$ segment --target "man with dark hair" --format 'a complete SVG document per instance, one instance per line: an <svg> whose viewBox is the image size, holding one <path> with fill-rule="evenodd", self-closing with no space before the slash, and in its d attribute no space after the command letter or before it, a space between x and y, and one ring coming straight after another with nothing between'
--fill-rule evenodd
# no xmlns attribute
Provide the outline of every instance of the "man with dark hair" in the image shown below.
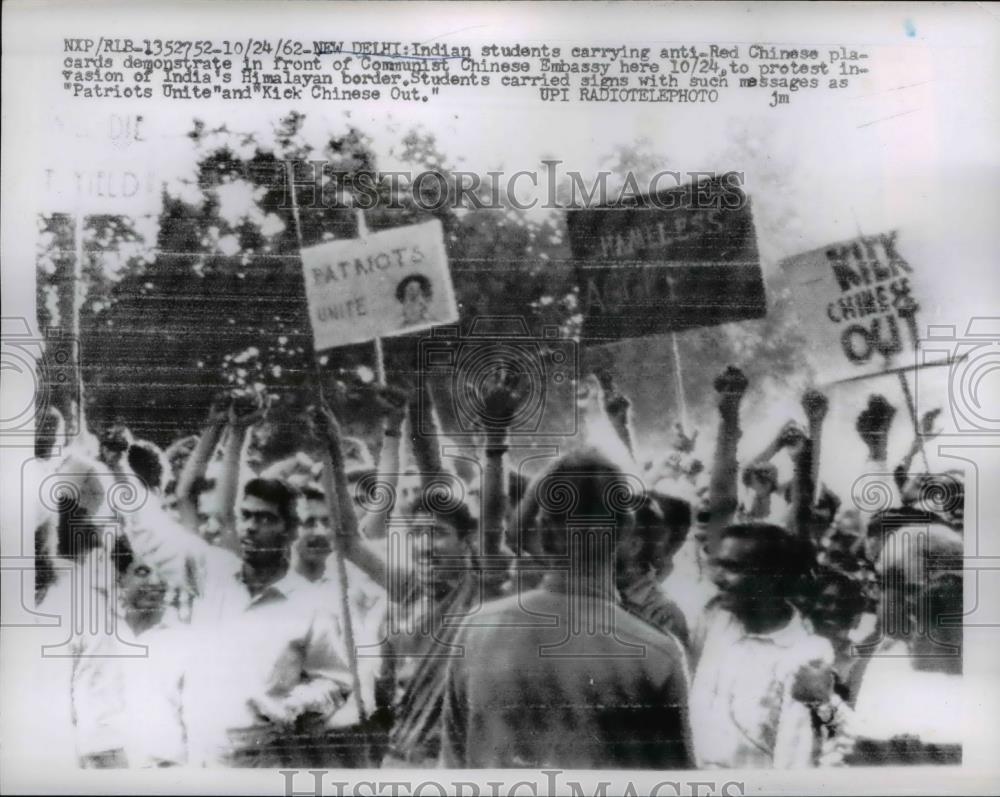
<svg viewBox="0 0 1000 797"><path fill-rule="evenodd" d="M691 694L691 717L695 754L700 768L800 768L814 765L814 730L808 708L791 695L798 670L814 661L832 665L833 653L830 643L809 630L790 600L798 591L809 561L803 544L779 526L763 523L737 523L724 528L712 556L713 578L720 592L710 603L694 635L693 652L695 671Z"/></svg>
<svg viewBox="0 0 1000 797"><path fill-rule="evenodd" d="M317 423L328 444L334 484L339 500L345 555L385 589L399 613L392 614L382 656L396 667L395 683L399 685L395 695L384 695L380 708L391 710L393 718L386 764L409 767L433 767L439 758L442 711L448 658L456 654L453 640L459 628L456 618L475 612L482 601L498 595L510 561L502 550L506 496L504 458L507 448L507 422L501 422L486 432L482 519L479 528L466 502L461 481L442 467L433 400L425 383L423 396L415 395L408 401L414 455L420 478L418 498L393 518L401 522L375 545L362 538L353 512L339 423L329 407L318 408ZM513 418L525 394L509 374L499 373L476 386L491 418Z"/></svg>
<svg viewBox="0 0 1000 797"><path fill-rule="evenodd" d="M828 738L823 757L856 765L961 764L963 707L962 646L963 585L961 568L964 549L961 534L942 524L898 528L889 536L876 564L881 586L880 616L887 620L882 625L883 638L860 648L852 676L851 702L845 702L835 689L835 681L827 667L804 668L797 679L796 698L808 704L826 728Z"/></svg>
<svg viewBox="0 0 1000 797"><path fill-rule="evenodd" d="M237 528L242 560L230 573L219 572L194 607L192 629L197 639L185 688L191 757L194 763L257 767L309 765L313 745L349 696L351 683L341 625L310 583L290 569L291 550L297 532L296 491L281 480L257 478L246 483L238 511Z"/></svg>
<svg viewBox="0 0 1000 797"><path fill-rule="evenodd" d="M857 626L868 605L865 581L828 566L819 566L811 575L803 607L803 613L815 632L830 641L835 655L833 666L835 679L834 688L842 699L852 701L858 685L855 675L860 659L854 652L852 632Z"/></svg>
<svg viewBox="0 0 1000 797"><path fill-rule="evenodd" d="M121 424L113 424L104 431L99 438L99 450L98 459L115 472L120 472L123 458L132 442L132 436L128 428Z"/></svg>
<svg viewBox="0 0 1000 797"><path fill-rule="evenodd" d="M686 717L688 687L684 653L674 637L662 633L617 606L614 584L616 538L630 536L641 497L617 467L594 449L565 455L533 485L541 513L542 548L552 567L538 589L493 602L465 622L456 641L464 654L450 659L445 699L442 752L442 764L456 768L630 768L683 769L692 766ZM576 631L595 623L598 633Z"/></svg>
<svg viewBox="0 0 1000 797"><path fill-rule="evenodd" d="M293 547L292 569L317 587L325 603L344 624L340 576L334 555L334 531L326 496L321 486L311 482L302 486L298 510L300 519L298 535ZM364 706L373 708L383 663L379 653L379 644L383 639L387 609L386 591L376 584L352 562L346 561L348 604L358 662L359 677ZM317 743L314 766L366 767L372 762L369 756L384 744L384 735L373 723L362 721L353 710L357 705L352 701L338 716L341 725L325 734L325 738Z"/></svg>

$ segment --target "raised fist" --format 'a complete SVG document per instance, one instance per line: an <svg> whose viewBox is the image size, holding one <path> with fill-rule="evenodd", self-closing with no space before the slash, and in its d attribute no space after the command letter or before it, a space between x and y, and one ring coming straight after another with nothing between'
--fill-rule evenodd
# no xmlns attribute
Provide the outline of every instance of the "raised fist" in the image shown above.
<svg viewBox="0 0 1000 797"><path fill-rule="evenodd" d="M724 372L715 379L714 386L719 395L719 406L721 410L733 411L737 409L748 386L748 380L741 370L733 366L729 366Z"/></svg>
<svg viewBox="0 0 1000 797"><path fill-rule="evenodd" d="M230 425L236 428L247 428L256 424L264 418L270 405L270 397L255 390L246 390L234 391L229 409L229 414L228 418Z"/></svg>
<svg viewBox="0 0 1000 797"><path fill-rule="evenodd" d="M871 395L867 407L859 415L856 422L856 430L869 449L870 459L877 461L885 460L889 429L897 410L881 395Z"/></svg>
<svg viewBox="0 0 1000 797"><path fill-rule="evenodd" d="M516 417L528 394L529 385L526 376L520 373L501 368L497 370L475 386L478 402L482 409L482 421L487 430L506 430Z"/></svg>
<svg viewBox="0 0 1000 797"><path fill-rule="evenodd" d="M342 436L339 422L330 406L325 401L319 404L310 406L307 410L308 415L313 426L317 434L328 440L339 440Z"/></svg>
<svg viewBox="0 0 1000 797"><path fill-rule="evenodd" d="M740 369L734 366L728 366L724 372L717 377L714 384L716 391L722 394L733 394L742 396L748 386L748 381L746 377Z"/></svg>
<svg viewBox="0 0 1000 797"><path fill-rule="evenodd" d="M826 395L815 389L807 389L802 397L802 406L809 423L819 423L826 417L829 407L829 401Z"/></svg>
<svg viewBox="0 0 1000 797"><path fill-rule="evenodd" d="M234 397L229 393L224 392L215 395L209 409L207 421L210 426L221 426L227 423L229 419L229 412Z"/></svg>

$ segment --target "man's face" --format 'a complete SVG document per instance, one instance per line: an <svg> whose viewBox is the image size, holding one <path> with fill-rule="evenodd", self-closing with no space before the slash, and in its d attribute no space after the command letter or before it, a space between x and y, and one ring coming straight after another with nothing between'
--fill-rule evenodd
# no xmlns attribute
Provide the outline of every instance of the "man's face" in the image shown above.
<svg viewBox="0 0 1000 797"><path fill-rule="evenodd" d="M817 633L828 638L844 635L856 625L858 618L853 612L850 596L845 593L843 587L835 583L830 583L825 586L816 597L811 613L811 618Z"/></svg>
<svg viewBox="0 0 1000 797"><path fill-rule="evenodd" d="M197 511L198 531L206 541L213 544L221 536L222 528L219 519L221 515L221 503L220 496L216 487L202 492L197 496Z"/></svg>
<svg viewBox="0 0 1000 797"><path fill-rule="evenodd" d="M455 527L443 520L429 515L420 515L411 526L410 532L413 536L414 554L414 565L417 578L424 584L451 582L460 578L462 563L454 560L467 554L467 546ZM457 569L443 570L440 568L453 566Z"/></svg>
<svg viewBox="0 0 1000 797"><path fill-rule="evenodd" d="M698 550L705 557L708 553L708 545L709 541L708 528L711 507L708 487L703 487L696 492L696 501L692 507L693 515L692 533L698 544Z"/></svg>
<svg viewBox="0 0 1000 797"><path fill-rule="evenodd" d="M759 542L752 540L727 537L721 539L712 562L713 568L713 580L720 592L719 597L720 604L729 611L738 612L760 599L773 597L775 586L773 575L762 569L761 565L767 566L762 560Z"/></svg>
<svg viewBox="0 0 1000 797"><path fill-rule="evenodd" d="M144 560L135 558L122 578L121 588L125 605L131 610L146 612L155 612L163 609L166 593L166 584L159 572L153 565Z"/></svg>
<svg viewBox="0 0 1000 797"><path fill-rule="evenodd" d="M674 571L674 557L677 553L678 545L677 540L684 539L689 532L688 528L682 525L669 525L666 531L658 540L654 547L653 554L653 560L654 576L661 581L666 578Z"/></svg>
<svg viewBox="0 0 1000 797"><path fill-rule="evenodd" d="M429 297L425 295L420 283L413 279L405 285L403 293L403 316L406 324L416 324L425 319L429 304Z"/></svg>
<svg viewBox="0 0 1000 797"><path fill-rule="evenodd" d="M270 564L287 554L291 538L291 529L282 517L276 504L252 495L243 497L240 507L237 529L243 560L250 564Z"/></svg>
<svg viewBox="0 0 1000 797"><path fill-rule="evenodd" d="M325 500L309 498L301 500L300 508L301 518L298 537L296 543L296 551L301 559L312 563L325 562L332 550L332 531L330 527L329 512Z"/></svg>

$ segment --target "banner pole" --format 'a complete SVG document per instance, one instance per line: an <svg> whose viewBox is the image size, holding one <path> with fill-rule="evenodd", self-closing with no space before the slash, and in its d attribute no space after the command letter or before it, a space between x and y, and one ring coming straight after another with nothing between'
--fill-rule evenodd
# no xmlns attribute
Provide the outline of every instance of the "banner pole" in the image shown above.
<svg viewBox="0 0 1000 797"><path fill-rule="evenodd" d="M355 701L361 723L366 721L367 715L362 694L353 624L348 593L348 578L341 529L338 495L333 473L333 461L328 445L324 445L322 459L322 481L332 528L336 529L334 536L334 549L345 645L348 651L348 662ZM295 190L294 171L294 162L290 161L286 163L286 174L291 196L291 207L297 242L301 253L303 243L301 223ZM313 350L313 364L317 399L321 406L325 403L321 370L318 353Z"/></svg>
<svg viewBox="0 0 1000 797"><path fill-rule="evenodd" d="M675 376L675 385L676 394L681 416L681 422L687 435L690 431L688 424L688 415L684 388L682 367L676 331L671 331L670 335L672 346Z"/></svg>
<svg viewBox="0 0 1000 797"><path fill-rule="evenodd" d="M75 372L73 379L76 383L76 390L70 392L65 407L69 412L65 431L68 439L70 419L75 416L79 421L78 434L83 435L80 439L85 439L88 429L85 419L85 406L84 385L80 352L80 293L82 289L84 249L84 232L85 218L78 194L74 219L74 261L71 290L72 306L69 327L71 351L76 352L70 364ZM78 403L77 408L72 406L74 401L73 392L75 392Z"/></svg>
<svg viewBox="0 0 1000 797"><path fill-rule="evenodd" d="M376 381L378 385L385 386L386 382L383 347L380 336L375 336L374 341L375 361ZM355 214L358 238L363 239L368 235L368 229L365 218L364 211L359 208L355 208Z"/></svg>
<svg viewBox="0 0 1000 797"><path fill-rule="evenodd" d="M381 337L376 336L374 340L376 375L377 384L384 387L386 384L386 378L383 347Z"/></svg>

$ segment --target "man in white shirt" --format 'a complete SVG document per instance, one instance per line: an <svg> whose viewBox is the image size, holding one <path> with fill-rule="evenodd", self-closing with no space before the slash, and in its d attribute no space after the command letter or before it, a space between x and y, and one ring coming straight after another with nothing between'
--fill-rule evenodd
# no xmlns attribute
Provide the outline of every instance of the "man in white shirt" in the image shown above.
<svg viewBox="0 0 1000 797"><path fill-rule="evenodd" d="M299 506L300 528L293 550L292 570L315 585L324 605L337 616L343 626L346 622L343 616L341 585L335 556L329 510L324 492L317 484L311 483L303 486ZM353 563L346 561L348 600L355 650L348 652L357 657L362 699L366 714L369 719L375 710L377 684L382 673L381 644L386 627L388 601L385 590ZM317 765L360 767L369 765L372 745L381 746L383 741L372 737L377 734L371 723L360 721L357 702L353 700L337 714L336 725L326 736L325 744L317 746Z"/></svg>
<svg viewBox="0 0 1000 797"><path fill-rule="evenodd" d="M693 637L694 678L690 698L690 717L696 760L700 768L798 768L814 766L816 737L808 708L791 696L798 670L811 662L833 663L831 643L808 630L797 610L787 600L806 563L795 540L781 527L760 523L738 523L725 528L713 558L713 577L720 594L711 601Z"/></svg>
<svg viewBox="0 0 1000 797"><path fill-rule="evenodd" d="M232 573L219 569L194 606L191 631L193 638L185 680L185 715L187 719L190 761L194 764L273 768L301 766L315 741L346 702L352 686L339 618L320 600L315 586L289 568L292 544L297 534L296 492L281 480L251 479L244 488L237 519L242 561Z"/></svg>

